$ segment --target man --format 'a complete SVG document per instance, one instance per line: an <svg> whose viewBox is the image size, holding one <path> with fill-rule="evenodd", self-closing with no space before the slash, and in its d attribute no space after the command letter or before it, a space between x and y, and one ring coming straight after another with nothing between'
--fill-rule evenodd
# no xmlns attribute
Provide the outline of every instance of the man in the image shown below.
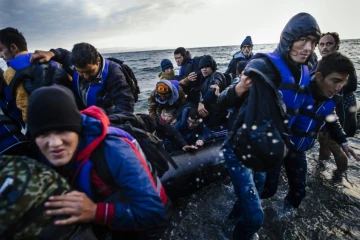
<svg viewBox="0 0 360 240"><path fill-rule="evenodd" d="M251 37L252 36L247 36L243 41L240 46L240 51L236 52L233 56L233 58L230 62L226 71L227 74L230 74L234 79L236 76L236 69L237 63L241 61L246 62L247 62L255 55L252 53L253 45Z"/></svg>
<svg viewBox="0 0 360 240"><path fill-rule="evenodd" d="M126 111L129 112L133 112L135 102L130 87L126 81L123 71L119 65L103 57L91 44L82 42L75 44L71 52L61 48L46 51L36 50L31 58L31 62L37 59L41 62L53 59L61 63L69 75L70 74L73 78L73 90L78 99L77 103L80 109L95 105L102 108L109 114Z"/></svg>
<svg viewBox="0 0 360 240"><path fill-rule="evenodd" d="M90 222L94 224L94 230L98 235L103 231L112 231L112 239L149 239L152 235L154 239L160 239L165 230L167 219L168 200L160 181L152 170L135 139L126 132L109 126L110 122L106 114L99 108L95 106L90 107L80 113L77 108L74 97L71 91L60 86L42 87L32 93L29 100L28 115L28 124L30 133L40 150L44 159L59 171L71 179L72 186L76 189L64 195L52 196L45 202L46 214L50 216L64 216L53 223L57 225L65 225L84 222Z"/></svg>
<svg viewBox="0 0 360 240"><path fill-rule="evenodd" d="M267 123L281 133L287 133L287 128L285 124L286 116L282 113L281 96L278 91L283 79L281 70L277 67L275 58L283 63L281 69L285 69L288 73L292 75L290 84L295 88L301 84L300 80L302 75L309 79L308 69L302 64L306 64L308 57L311 55L320 36L320 30L316 21L312 16L306 13L300 13L291 18L281 33L280 41L274 53L268 55L260 54L253 60L248 63L244 71L244 75L238 84L230 86L224 94L226 98L220 97L219 102L222 98L226 104L219 105L225 108L238 106L239 110L228 138L225 142L224 155L225 160L238 200L233 210L239 218L235 226L233 235L233 239L251 239L255 233L259 230L262 225L264 216L261 205L260 196L264 185L265 175L263 172L256 172L253 175L252 169L248 168L252 162L261 166L266 166L271 156L269 151L265 160L260 158L260 162L253 162L254 156L246 154L238 158L236 154L237 148L250 151L254 146L249 147L248 143L238 147L238 140L243 140L244 136L237 138L237 134L241 128L245 130L255 130ZM250 113L255 116L250 126L242 125ZM285 145L285 139L275 144L284 149ZM283 158L283 154L278 156L277 163ZM285 88L284 94L291 98ZM249 96L244 99L249 88ZM251 165L257 169L261 169L259 166ZM251 153L257 155L260 150ZM242 103L239 107L239 102Z"/></svg>
<svg viewBox="0 0 360 240"><path fill-rule="evenodd" d="M336 107L336 112L340 122L345 132L348 137L353 137L357 128L356 103L356 98L354 93L357 88L357 81L356 70L352 73L351 73L347 82L342 89L340 93L343 97L343 100L338 103ZM328 159L332 153L334 157L337 167L337 172L341 173L345 171L348 167L348 159L346 155L342 150L340 146L329 136L325 128L323 132L320 133L318 139L320 144L319 153L319 159ZM318 48L320 53L322 57L324 57L331 53L338 52L340 43L339 35L335 32L322 33L320 40Z"/></svg>
<svg viewBox="0 0 360 240"><path fill-rule="evenodd" d="M200 115L203 119L205 124L212 130L218 130L219 125L224 125L226 118L226 109L219 108L216 102L217 101L217 97L221 91L223 91L227 86L226 77L221 73L216 71L217 69L217 64L213 58L209 55L204 55L201 59L199 63L199 67L203 76L204 80L201 86L201 100L198 105L198 111Z"/></svg>
<svg viewBox="0 0 360 240"><path fill-rule="evenodd" d="M26 39L18 29L9 27L0 30L0 55L6 62L8 66L4 74L5 83L9 86L5 89L7 97L6 101L9 103L15 102L16 106L21 112L18 116L13 115L11 117L20 122L21 120L26 124L26 111L29 94L35 89L41 86L50 85L55 83L69 86L70 82L68 76L60 67L57 63L47 61L42 64L31 64L30 61L32 54L28 52Z"/></svg>
<svg viewBox="0 0 360 240"><path fill-rule="evenodd" d="M161 66L161 70L162 70L158 75L159 79L173 80L175 79L174 68L172 62L168 59L163 59L160 64Z"/></svg>

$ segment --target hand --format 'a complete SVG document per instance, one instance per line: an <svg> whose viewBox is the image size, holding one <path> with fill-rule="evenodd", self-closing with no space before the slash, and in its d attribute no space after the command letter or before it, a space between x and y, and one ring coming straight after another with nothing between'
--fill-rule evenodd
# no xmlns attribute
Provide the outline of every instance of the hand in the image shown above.
<svg viewBox="0 0 360 240"><path fill-rule="evenodd" d="M86 194L76 191L71 192L64 195L53 196L49 197L49 201L45 202L45 207L52 208L51 210L47 210L45 214L54 216L63 215L70 215L70 217L63 220L59 220L55 221L55 225L67 225L75 223L85 222L89 222L95 220L96 215L97 205L88 198Z"/></svg>
<svg viewBox="0 0 360 240"><path fill-rule="evenodd" d="M235 91L237 96L239 97L241 96L250 89L252 81L248 76L244 75L241 76L241 80L235 87Z"/></svg>
<svg viewBox="0 0 360 240"><path fill-rule="evenodd" d="M199 149L195 146L191 145L186 145L182 147L183 152L184 151L193 150Z"/></svg>
<svg viewBox="0 0 360 240"><path fill-rule="evenodd" d="M198 107L198 111L201 117L206 117L208 114L208 112L205 108L205 107L203 103L199 103Z"/></svg>
<svg viewBox="0 0 360 240"><path fill-rule="evenodd" d="M360 161L360 158L355 152L352 148L347 145L343 145L345 146L342 146L342 150L344 151L348 158L350 158L352 156L358 161Z"/></svg>
<svg viewBox="0 0 360 240"><path fill-rule="evenodd" d="M199 146L200 147L204 145L204 141L202 140L197 140L196 142L196 146Z"/></svg>
<svg viewBox="0 0 360 240"><path fill-rule="evenodd" d="M216 84L212 85L211 84L210 88L215 89L215 95L218 97L220 94L220 89L218 85Z"/></svg>
<svg viewBox="0 0 360 240"><path fill-rule="evenodd" d="M54 57L55 54L54 53L50 51L36 50L33 54L30 59L30 62L33 62L37 60L41 63L48 62L50 61L52 57Z"/></svg>
<svg viewBox="0 0 360 240"><path fill-rule="evenodd" d="M195 81L197 78L197 74L195 72L191 72L188 76L189 77L187 77L189 81Z"/></svg>
<svg viewBox="0 0 360 240"><path fill-rule="evenodd" d="M172 122L169 124L174 127L177 121L176 117L173 121L172 119Z"/></svg>

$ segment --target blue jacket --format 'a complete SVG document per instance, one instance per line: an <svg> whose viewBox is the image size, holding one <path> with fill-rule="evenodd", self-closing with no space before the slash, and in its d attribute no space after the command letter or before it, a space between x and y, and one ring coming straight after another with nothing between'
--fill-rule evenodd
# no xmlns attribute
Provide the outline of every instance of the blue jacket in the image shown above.
<svg viewBox="0 0 360 240"><path fill-rule="evenodd" d="M241 52L243 51L238 51L233 55L233 59L231 60L225 73L230 74L231 74L234 79L236 75L236 69L237 63L241 61L246 62L250 61L253 57L254 55L255 54L251 52L250 56L249 57L245 57L245 55Z"/></svg>
<svg viewBox="0 0 360 240"><path fill-rule="evenodd" d="M146 160L139 145L134 138L124 131L122 131L122 137L112 135L112 129L108 127L110 123L107 117L99 108L92 106L82 112L82 125L83 129L80 137L77 151L72 164L68 164L66 171L71 173L72 183L79 190L84 192L97 203L97 210L95 223L108 225L111 229L128 230L140 230L146 228L155 227L162 223L166 220L166 213L167 197L159 179L151 174L151 167ZM114 181L114 185L108 185L100 178L96 168L92 164L90 160L91 153L97 148L100 143L104 144L105 161Z"/></svg>

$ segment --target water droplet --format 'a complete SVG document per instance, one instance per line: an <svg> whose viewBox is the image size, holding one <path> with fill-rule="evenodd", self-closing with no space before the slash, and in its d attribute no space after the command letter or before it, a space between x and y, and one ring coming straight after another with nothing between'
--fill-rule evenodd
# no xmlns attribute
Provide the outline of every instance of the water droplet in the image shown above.
<svg viewBox="0 0 360 240"><path fill-rule="evenodd" d="M267 135L268 137L272 137L273 135L273 133L272 132L268 132Z"/></svg>
<svg viewBox="0 0 360 240"><path fill-rule="evenodd" d="M326 117L326 121L329 122L335 122L337 118L336 115L332 114L331 114L327 116Z"/></svg>
<svg viewBox="0 0 360 240"><path fill-rule="evenodd" d="M248 128L247 127L245 123L243 124L242 125L243 130L244 129Z"/></svg>
<svg viewBox="0 0 360 240"><path fill-rule="evenodd" d="M256 130L257 128L256 124L255 126L254 124L251 128L252 130Z"/></svg>
<svg viewBox="0 0 360 240"><path fill-rule="evenodd" d="M278 143L280 141L276 139L273 139L272 142L274 144Z"/></svg>

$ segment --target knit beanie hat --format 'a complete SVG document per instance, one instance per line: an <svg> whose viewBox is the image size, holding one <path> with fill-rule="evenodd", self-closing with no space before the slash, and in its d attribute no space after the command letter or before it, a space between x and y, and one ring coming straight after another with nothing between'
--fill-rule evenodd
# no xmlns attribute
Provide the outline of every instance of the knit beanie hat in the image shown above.
<svg viewBox="0 0 360 240"><path fill-rule="evenodd" d="M167 94L169 92L169 88L166 84L162 82L158 82L156 88L158 93L161 94Z"/></svg>
<svg viewBox="0 0 360 240"><path fill-rule="evenodd" d="M172 62L168 59L163 59L161 62L161 66L162 72L165 72L166 69L170 67L173 68L173 66Z"/></svg>
<svg viewBox="0 0 360 240"><path fill-rule="evenodd" d="M37 136L49 131L70 131L80 133L82 128L81 121L81 115L76 105L74 96L70 90L62 86L56 85L52 85L54 86L42 87L34 91L30 96L27 111L27 118L28 128L33 139L37 137Z"/></svg>
<svg viewBox="0 0 360 240"><path fill-rule="evenodd" d="M241 49L244 45L251 45L249 46L253 47L253 45L252 41L251 36L247 36L243 41L240 46Z"/></svg>
<svg viewBox="0 0 360 240"><path fill-rule="evenodd" d="M198 67L200 69L206 67L211 67L213 70L214 72L217 68L217 65L214 59L209 55L205 55L201 57Z"/></svg>

